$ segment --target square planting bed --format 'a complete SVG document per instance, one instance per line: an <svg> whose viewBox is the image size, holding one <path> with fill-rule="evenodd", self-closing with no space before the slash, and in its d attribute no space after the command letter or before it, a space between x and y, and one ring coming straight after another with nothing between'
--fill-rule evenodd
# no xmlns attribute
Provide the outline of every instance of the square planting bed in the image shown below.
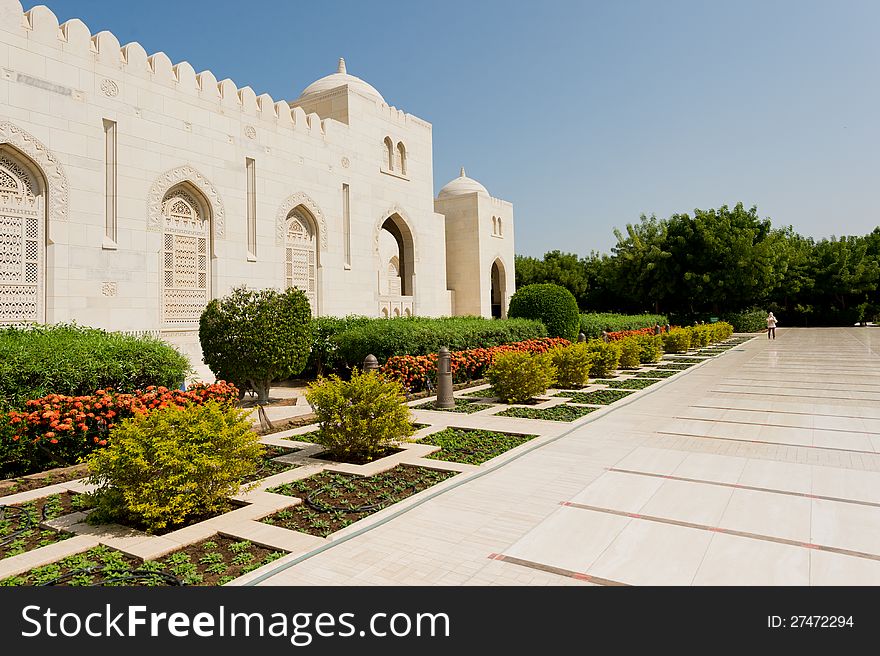
<svg viewBox="0 0 880 656"><path fill-rule="evenodd" d="M270 489L269 492L302 498L302 504L284 509L262 519L264 523L321 537L325 537L355 522L443 481L457 473L407 465L400 465L385 472L367 477L325 471L309 477Z"/></svg>
<svg viewBox="0 0 880 656"><path fill-rule="evenodd" d="M62 532L42 526L41 522L52 520L80 510L83 497L66 492L52 495L22 504L10 506L0 506L0 559L15 556L72 537L72 534Z"/></svg>
<svg viewBox="0 0 880 656"><path fill-rule="evenodd" d="M634 374L635 377L640 378L655 378L657 379L668 378L680 373L678 370L668 370L641 371Z"/></svg>
<svg viewBox="0 0 880 656"><path fill-rule="evenodd" d="M491 404L483 404L460 398L454 398L455 406L451 408L440 408L435 406L435 400L419 405L413 407L416 409L451 412L470 414L492 407Z"/></svg>
<svg viewBox="0 0 880 656"><path fill-rule="evenodd" d="M35 474L25 475L0 481L0 495L10 495L41 488L82 478L88 476L88 467L85 463L73 466L51 470Z"/></svg>
<svg viewBox="0 0 880 656"><path fill-rule="evenodd" d="M479 390L467 392L460 395L464 397L482 398L487 399L492 398L496 398L491 387Z"/></svg>
<svg viewBox="0 0 880 656"><path fill-rule="evenodd" d="M581 407L565 404L547 408L541 409L521 407L512 407L493 415L496 416L511 417L566 422L574 421L598 409L599 408Z"/></svg>
<svg viewBox="0 0 880 656"><path fill-rule="evenodd" d="M666 363L658 365L657 369L662 370L676 370L678 371L685 370L694 366L696 364L688 363L679 363Z"/></svg>
<svg viewBox="0 0 880 656"><path fill-rule="evenodd" d="M554 396L571 398L571 403L607 405L622 399L633 393L633 391L627 390L596 390L588 393L561 391Z"/></svg>
<svg viewBox="0 0 880 656"><path fill-rule="evenodd" d="M661 381L657 380L643 378L631 378L633 379L621 380L613 380L605 381L604 384L613 389L636 390L643 389Z"/></svg>
<svg viewBox="0 0 880 656"><path fill-rule="evenodd" d="M698 364L706 361L706 358L700 357L684 357L664 356L663 360L663 364L685 364L683 363L692 364Z"/></svg>
<svg viewBox="0 0 880 656"><path fill-rule="evenodd" d="M485 430L454 428L450 427L442 431L431 434L419 441L419 443L440 446L441 450L426 456L427 458L452 462L479 465L538 436L528 435L507 433Z"/></svg>
<svg viewBox="0 0 880 656"><path fill-rule="evenodd" d="M43 586L48 585L71 586L133 586L222 585L263 565L282 557L285 553L260 546L244 540L217 535L182 548L158 559L146 562L117 550L101 545L79 554L72 555L58 561L0 581L0 586Z"/></svg>

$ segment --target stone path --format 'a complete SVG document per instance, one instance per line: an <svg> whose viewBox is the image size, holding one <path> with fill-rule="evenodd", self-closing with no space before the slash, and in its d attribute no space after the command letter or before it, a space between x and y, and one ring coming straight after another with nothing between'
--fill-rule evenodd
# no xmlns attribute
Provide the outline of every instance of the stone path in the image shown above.
<svg viewBox="0 0 880 656"><path fill-rule="evenodd" d="M364 521L315 551L289 555L268 576L264 569L249 580L260 585L395 584L527 584L532 585L699 584L880 584L880 332L873 328L780 330L776 342L761 337L639 394L627 403L572 424L417 411L419 421L540 433L542 437L510 453L505 465L471 472Z"/></svg>

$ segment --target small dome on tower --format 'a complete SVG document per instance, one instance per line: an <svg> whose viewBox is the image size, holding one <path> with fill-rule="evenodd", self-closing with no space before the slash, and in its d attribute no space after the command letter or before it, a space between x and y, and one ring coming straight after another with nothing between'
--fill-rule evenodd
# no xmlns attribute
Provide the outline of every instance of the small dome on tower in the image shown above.
<svg viewBox="0 0 880 656"><path fill-rule="evenodd" d="M448 198L470 194L475 192L489 194L488 190L479 182L467 176L464 168L462 166L459 177L451 181L442 188L438 194L438 198Z"/></svg>
<svg viewBox="0 0 880 656"><path fill-rule="evenodd" d="M345 60L340 57L337 72L326 76L312 83L304 89L297 101L301 101L334 89L347 85L351 88L359 91L383 103L387 104L382 96L372 85L357 77L347 73L346 68Z"/></svg>

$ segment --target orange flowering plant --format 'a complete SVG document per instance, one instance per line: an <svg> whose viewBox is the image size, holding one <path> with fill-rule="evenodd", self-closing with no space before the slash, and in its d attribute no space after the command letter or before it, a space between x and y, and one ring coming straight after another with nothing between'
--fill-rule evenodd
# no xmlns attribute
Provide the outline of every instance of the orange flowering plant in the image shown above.
<svg viewBox="0 0 880 656"><path fill-rule="evenodd" d="M119 393L112 390L97 390L93 395L75 396L52 394L26 402L24 411L12 410L6 413L5 422L9 428L2 441L15 443L0 445L0 474L34 472L50 467L76 463L93 450L106 445L111 428L125 418L146 414L155 409L200 404L212 399L226 405L234 403L238 398L238 391L235 386L222 381L212 384L196 384L185 390L153 386L131 393Z"/></svg>
<svg viewBox="0 0 880 656"><path fill-rule="evenodd" d="M513 352L525 352L534 354L545 353L556 347L571 344L568 340L561 338L538 338L498 346L451 352L451 367L454 382L463 382L482 378L498 354ZM428 381L436 382L436 354L418 356L405 355L390 357L381 370L387 376L400 382L411 392L417 392L427 388Z"/></svg>

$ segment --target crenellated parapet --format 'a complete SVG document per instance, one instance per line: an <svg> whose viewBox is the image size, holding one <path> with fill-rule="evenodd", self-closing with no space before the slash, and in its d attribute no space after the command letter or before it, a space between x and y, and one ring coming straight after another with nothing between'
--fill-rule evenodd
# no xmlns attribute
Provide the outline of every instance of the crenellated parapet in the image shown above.
<svg viewBox="0 0 880 656"><path fill-rule="evenodd" d="M256 95L250 86L239 87L229 78L218 81L211 71L196 72L187 61L175 63L163 52L148 54L138 42L121 45L113 32L103 31L93 34L81 19L72 19L60 24L55 14L47 6L39 5L24 12L19 0L0 0L0 29L17 35L35 43L57 49L66 57L77 57L166 87L189 97L214 104L222 113L240 112L242 116L271 122L279 127L324 137L334 129L329 125L338 123L331 119L322 119L316 114L308 114L297 108L291 109L289 101L274 100L269 94Z"/></svg>

